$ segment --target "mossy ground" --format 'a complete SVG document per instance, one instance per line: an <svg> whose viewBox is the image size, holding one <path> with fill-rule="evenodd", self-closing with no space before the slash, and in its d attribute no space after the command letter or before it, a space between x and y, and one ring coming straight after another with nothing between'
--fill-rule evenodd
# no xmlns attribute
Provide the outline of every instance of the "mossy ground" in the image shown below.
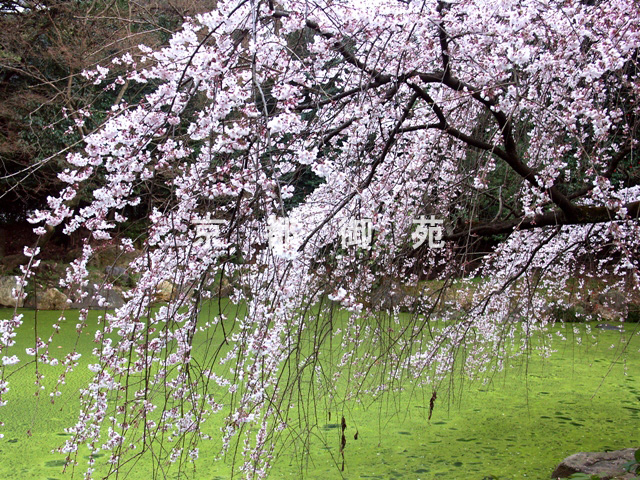
<svg viewBox="0 0 640 480"><path fill-rule="evenodd" d="M555 465L563 458L575 452L611 450L640 445L638 426L640 410L640 355L636 324L627 324L625 332L593 330L596 340L585 334L583 323L557 327L567 340L554 336L553 345L556 352L544 359L534 354L528 359L516 357L487 383L470 382L459 375L440 389L431 420L427 419L431 392L407 388L405 392L392 395L371 404L352 402L341 404L317 397L313 408L316 425L309 437L309 450L300 449L300 443L284 442L278 453L271 478L348 479L371 478L446 479L523 478L548 479ZM0 479L71 479L70 472L62 474L63 456L49 453L67 438L64 429L74 423L78 412L77 391L92 375L85 367L92 359L94 324L78 337L75 331L74 311L67 314L69 326L54 340L53 351L68 352L76 345L83 355L80 365L68 380L64 395L51 404L46 390L39 399L34 396L33 365L14 370L10 377L9 404L0 410L5 438L0 441ZM166 478L212 479L229 477L229 459L215 461L217 441L210 446L202 444L195 474L178 476L176 469L169 469ZM19 332L14 353L20 353L33 342L34 312L25 311L25 323ZM151 459L145 457L126 471L133 480L150 478ZM38 312L39 334L58 317L57 312ZM344 414L347 423L344 471L339 450L341 434L340 419ZM60 367L40 366L48 386L55 382ZM574 327L580 331L581 345L574 338ZM82 478L82 461L75 478ZM11 315L9 310L0 310L0 316ZM99 314L92 311L93 323ZM211 424L212 433L219 428Z"/></svg>

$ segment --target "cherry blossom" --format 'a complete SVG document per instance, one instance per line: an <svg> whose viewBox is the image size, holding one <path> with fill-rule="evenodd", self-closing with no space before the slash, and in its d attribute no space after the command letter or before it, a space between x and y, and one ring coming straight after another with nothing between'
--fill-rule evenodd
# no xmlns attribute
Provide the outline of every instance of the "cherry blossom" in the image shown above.
<svg viewBox="0 0 640 480"><path fill-rule="evenodd" d="M105 449L116 466L163 432L174 438L190 439L190 448L167 448L165 461L178 462L199 457L197 443L211 438L203 420L212 415L223 416L222 450L240 452L239 471L246 478L265 478L270 468L279 431L287 429L289 404L305 400L296 396L296 382L309 375L329 393L347 371L354 380L344 398L392 393L405 377L430 389L455 369L480 377L505 365L504 339L515 338L517 329L545 332L555 322L549 306L564 306L568 279L613 272L611 289L638 290L640 189L637 185L637 52L640 47L639 5L623 0L603 2L505 0L499 4L483 0L439 1L259 1L219 0L216 11L191 19L157 52L140 45L141 57L117 60L130 66L129 80L154 87L138 104L121 103L109 111L102 126L84 138L84 149L67 154L68 166L59 176L69 186L49 202L49 209L31 212L36 229L62 224L67 235L83 227L92 235L60 284L81 295L88 283L87 265L99 245L116 242L130 252L134 245L115 234L141 200L139 187L161 182L172 192L170 198L152 208L143 252L128 267L141 276L124 306L104 316L89 369L95 376L82 392L82 410L62 450L75 462L79 445L86 444L94 454ZM222 311L208 318L204 305L215 297L217 277L232 278L231 301L245 305L247 314L228 319ZM419 217L444 219L443 249L413 248L412 232ZM419 289L424 278L440 278L447 289L455 278L464 284L476 275L488 280L473 288L470 299L446 297ZM341 244L343 225L371 218L374 232L370 250ZM194 372L194 337L221 334L220 348L211 348L210 369ZM21 316L0 322L2 365L13 364L25 355L10 349ZM287 217L292 241L278 251L269 248L271 223ZM392 292L411 287L418 293L389 307L375 302L375 289L383 284ZM197 241L195 224L208 216L226 221L212 241ZM333 337L343 353L336 366L322 365L317 357L321 344ZM175 298L154 312L151 308L158 285L165 280L177 286ZM146 384L127 401L117 396L135 375L146 374ZM70 201L90 182L96 185L86 206L72 208ZM51 365L49 342L40 340L27 354L43 356ZM84 74L99 84L107 77L109 65ZM345 322L332 324L333 304L347 312ZM76 351L59 360L69 370L78 364ZM492 238L491 253L479 257L480 240ZM318 180L306 191L296 179L305 174ZM586 271L584 257L598 258L597 271ZM387 366L383 377L369 373L380 361ZM310 337L319 342L312 353L303 346ZM7 384L1 377L0 400L5 401ZM80 312L79 332L86 325L87 311ZM429 331L436 318L446 327ZM529 352L526 336L520 354Z"/></svg>

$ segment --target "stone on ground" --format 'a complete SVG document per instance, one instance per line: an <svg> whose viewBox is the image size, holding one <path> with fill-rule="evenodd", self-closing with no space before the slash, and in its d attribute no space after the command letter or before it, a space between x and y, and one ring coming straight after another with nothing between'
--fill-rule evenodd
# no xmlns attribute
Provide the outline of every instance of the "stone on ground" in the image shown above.
<svg viewBox="0 0 640 480"><path fill-rule="evenodd" d="M575 473L582 473L590 475L599 475L602 480L626 480L636 478L636 474L630 474L624 470L624 464L633 460L636 448L628 448L628 449L606 452L586 452L577 453L566 458L561 462L551 475L551 479L566 478Z"/></svg>
<svg viewBox="0 0 640 480"><path fill-rule="evenodd" d="M39 291L37 295L29 295L25 303L25 307L30 308L36 308L40 310L61 310L69 308L66 295L55 288L50 288L41 293Z"/></svg>
<svg viewBox="0 0 640 480"><path fill-rule="evenodd" d="M14 293L14 288L17 292L21 291L21 288L14 276L4 276L0 278L0 306L11 307L22 307L24 303L24 298L18 298Z"/></svg>

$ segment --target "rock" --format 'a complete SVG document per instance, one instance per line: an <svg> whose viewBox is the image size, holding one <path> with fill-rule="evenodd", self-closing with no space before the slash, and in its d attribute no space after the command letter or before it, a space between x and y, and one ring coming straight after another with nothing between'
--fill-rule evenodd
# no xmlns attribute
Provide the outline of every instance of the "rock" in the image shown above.
<svg viewBox="0 0 640 480"><path fill-rule="evenodd" d="M125 302L121 292L117 289L108 290L103 288L97 288L92 283L85 288L87 296L80 300L77 300L72 303L70 308L85 309L113 309L122 307ZM104 301L102 303L99 299L93 298L97 295L104 297Z"/></svg>
<svg viewBox="0 0 640 480"><path fill-rule="evenodd" d="M156 289L156 296L155 294L156 301L163 302L170 302L174 298L174 294L175 288L173 284L167 280L163 280L163 281L159 283Z"/></svg>
<svg viewBox="0 0 640 480"><path fill-rule="evenodd" d="M622 312L626 308L628 301L627 297L621 292L612 288L609 292L598 294L598 303L610 308L618 312Z"/></svg>
<svg viewBox="0 0 640 480"><path fill-rule="evenodd" d="M604 330L611 330L624 331L622 325L614 325L606 323L601 323L603 324L597 324L596 327L597 328Z"/></svg>
<svg viewBox="0 0 640 480"><path fill-rule="evenodd" d="M598 317L606 322L614 322L623 320L625 318L619 312L611 308L600 305L597 305L594 312Z"/></svg>
<svg viewBox="0 0 640 480"><path fill-rule="evenodd" d="M602 480L619 479L634 479L636 475L625 472L623 465L633 460L636 448L629 448L622 450L606 452L577 453L566 458L561 462L551 475L551 479L566 478L575 473L582 473L590 475L599 475Z"/></svg>
<svg viewBox="0 0 640 480"><path fill-rule="evenodd" d="M125 268L117 266L107 266L104 270L107 276L109 281L117 282L118 284L132 286L132 281L131 277L127 272Z"/></svg>
<svg viewBox="0 0 640 480"><path fill-rule="evenodd" d="M172 302L176 301L182 304L182 303L193 297L194 292L193 288L185 286L174 285L173 283L167 280L162 280L156 287L156 292L154 298L155 302Z"/></svg>
<svg viewBox="0 0 640 480"><path fill-rule="evenodd" d="M55 288L50 288L42 292L38 292L36 296L30 294L25 302L25 307L30 308L36 308L40 310L61 310L69 307L66 295Z"/></svg>
<svg viewBox="0 0 640 480"><path fill-rule="evenodd" d="M0 278L0 306L13 307L22 307L24 303L24 299L18 297L14 295L13 290L21 291L21 287L18 283L14 276L4 276Z"/></svg>
<svg viewBox="0 0 640 480"><path fill-rule="evenodd" d="M104 270L106 274L111 276L116 277L122 276L127 274L126 269L122 267L116 266L106 266Z"/></svg>

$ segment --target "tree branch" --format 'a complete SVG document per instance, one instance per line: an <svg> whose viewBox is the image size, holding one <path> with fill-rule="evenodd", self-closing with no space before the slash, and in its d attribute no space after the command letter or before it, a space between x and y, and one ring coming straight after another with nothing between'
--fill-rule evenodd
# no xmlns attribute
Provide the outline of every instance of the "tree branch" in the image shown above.
<svg viewBox="0 0 640 480"><path fill-rule="evenodd" d="M568 218L563 211L558 209L535 216L533 219L518 219L508 222L490 223L477 226L472 226L461 231L448 235L443 236L443 240L457 240L466 236L487 236L510 233L516 230L527 230L549 226L572 225L584 225L610 222L616 218L617 210L612 208L600 206L578 206L579 218ZM623 205L627 212L628 219L636 219L640 218L640 200Z"/></svg>

